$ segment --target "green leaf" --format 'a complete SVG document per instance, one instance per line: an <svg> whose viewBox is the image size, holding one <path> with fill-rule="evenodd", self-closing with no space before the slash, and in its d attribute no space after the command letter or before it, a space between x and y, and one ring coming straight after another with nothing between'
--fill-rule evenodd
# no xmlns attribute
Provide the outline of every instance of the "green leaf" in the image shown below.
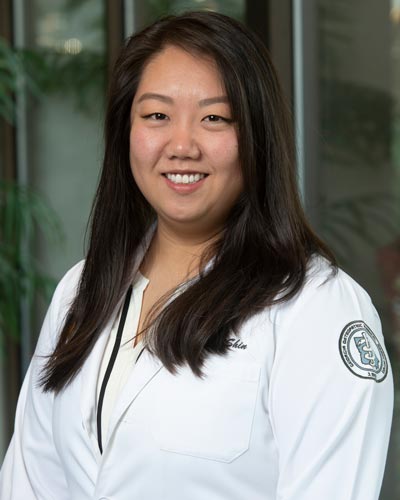
<svg viewBox="0 0 400 500"><path fill-rule="evenodd" d="M28 187L9 182L0 181L0 344L4 346L5 336L15 340L19 339L20 321L20 297L24 296L28 303L28 307L32 310L37 294L42 295L48 300L55 287L55 281L49 276L41 272L32 252L30 244L34 235L34 230L39 227L46 238L54 240L56 234L59 242L63 240L63 235L60 222L54 212L39 194Z"/></svg>

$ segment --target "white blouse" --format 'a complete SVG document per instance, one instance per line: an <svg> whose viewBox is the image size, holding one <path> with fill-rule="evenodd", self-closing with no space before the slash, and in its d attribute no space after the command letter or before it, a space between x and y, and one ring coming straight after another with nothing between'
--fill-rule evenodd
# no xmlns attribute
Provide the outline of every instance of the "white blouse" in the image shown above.
<svg viewBox="0 0 400 500"><path fill-rule="evenodd" d="M109 421L118 397L127 381L135 366L136 361L143 347L141 340L134 346L134 338L137 332L142 306L143 294L149 282L149 280L138 271L132 287L132 292L126 319L122 335L121 342L116 359L109 379L105 391L101 413L101 433L103 442L105 442L107 436ZM102 384L115 343L123 305L118 315L111 331L101 362L97 384L97 406Z"/></svg>

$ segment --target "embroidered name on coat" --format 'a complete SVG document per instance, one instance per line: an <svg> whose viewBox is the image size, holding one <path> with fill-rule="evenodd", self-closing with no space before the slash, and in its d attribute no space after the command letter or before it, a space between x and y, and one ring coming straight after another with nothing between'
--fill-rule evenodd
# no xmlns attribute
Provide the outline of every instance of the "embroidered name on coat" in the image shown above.
<svg viewBox="0 0 400 500"><path fill-rule="evenodd" d="M232 337L234 338L229 338L227 341L228 347L230 347L238 349L245 349L247 348L247 344L245 344L239 339Z"/></svg>

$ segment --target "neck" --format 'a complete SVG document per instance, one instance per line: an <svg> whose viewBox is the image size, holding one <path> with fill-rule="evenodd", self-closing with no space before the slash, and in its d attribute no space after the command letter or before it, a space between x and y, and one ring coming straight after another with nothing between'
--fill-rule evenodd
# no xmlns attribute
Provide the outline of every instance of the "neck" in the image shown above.
<svg viewBox="0 0 400 500"><path fill-rule="evenodd" d="M199 272L200 259L204 250L217 239L220 234L220 230L209 231L194 231L192 227L184 231L177 227L163 222L159 218L156 230L141 266L141 272L149 278L151 274L160 272L166 275L180 279L187 279L196 276Z"/></svg>

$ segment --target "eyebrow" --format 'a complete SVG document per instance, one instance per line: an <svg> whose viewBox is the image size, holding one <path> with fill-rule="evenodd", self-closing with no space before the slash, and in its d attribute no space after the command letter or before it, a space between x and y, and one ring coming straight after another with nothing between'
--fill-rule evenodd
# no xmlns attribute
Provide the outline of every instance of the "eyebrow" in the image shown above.
<svg viewBox="0 0 400 500"><path fill-rule="evenodd" d="M145 100L149 99L153 99L158 100L164 102L168 104L173 104L174 100L170 97L162 94L154 93L143 93L138 100L138 104ZM218 96L204 99L203 99L198 102L199 106L202 107L217 103L229 103L229 98L225 95Z"/></svg>

